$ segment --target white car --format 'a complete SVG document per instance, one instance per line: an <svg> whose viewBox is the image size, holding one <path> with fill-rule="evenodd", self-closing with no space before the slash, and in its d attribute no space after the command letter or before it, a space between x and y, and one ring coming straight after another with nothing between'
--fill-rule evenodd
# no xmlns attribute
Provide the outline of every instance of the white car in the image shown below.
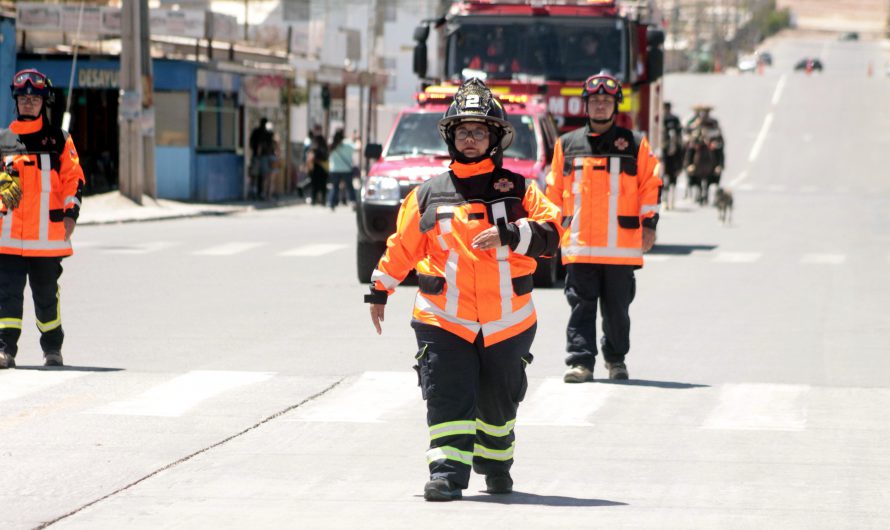
<svg viewBox="0 0 890 530"><path fill-rule="evenodd" d="M757 60L755 56L745 56L740 58L737 65L739 72L743 73L748 72L754 72L757 67Z"/></svg>

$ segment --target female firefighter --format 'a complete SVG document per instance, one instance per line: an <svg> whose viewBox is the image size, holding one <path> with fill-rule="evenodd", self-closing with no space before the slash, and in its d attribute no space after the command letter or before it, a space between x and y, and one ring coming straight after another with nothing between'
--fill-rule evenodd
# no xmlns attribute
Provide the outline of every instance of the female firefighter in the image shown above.
<svg viewBox="0 0 890 530"><path fill-rule="evenodd" d="M561 218L558 210L534 184L528 184L525 178L501 167L503 151L509 146L515 133L501 105L480 79L469 79L457 90L454 100L437 125L452 157L449 171L427 180L408 194L398 214L397 230L388 240L386 250L372 276L371 294L366 296L374 326L380 334L387 296L416 267L419 287L412 320L419 348L416 358L422 396L426 400L430 442L426 455L431 475L423 491L426 501L448 501L461 498L461 492L468 487L471 468L485 477L488 494L511 493L515 417L528 385L524 369L533 359L529 350L536 331L536 315L530 295L536 256L551 254L557 250Z"/></svg>

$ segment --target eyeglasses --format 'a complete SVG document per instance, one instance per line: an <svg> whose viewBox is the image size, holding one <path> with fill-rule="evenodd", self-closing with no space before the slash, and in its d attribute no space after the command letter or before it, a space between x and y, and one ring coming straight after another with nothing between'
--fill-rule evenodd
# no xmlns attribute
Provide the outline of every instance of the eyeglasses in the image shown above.
<svg viewBox="0 0 890 530"><path fill-rule="evenodd" d="M33 70L25 70L18 73L14 76L13 83L14 87L19 88L24 87L29 81L34 88L41 89L45 87L47 83L46 77L42 74Z"/></svg>
<svg viewBox="0 0 890 530"><path fill-rule="evenodd" d="M489 136L489 131L483 128L484 129L475 129L471 131L466 129L459 129L455 131L455 139L462 141L468 139L471 135L474 140L479 141L483 140Z"/></svg>
<svg viewBox="0 0 890 530"><path fill-rule="evenodd" d="M594 76L587 79L585 83L585 88L588 94L594 94L601 90L603 92L609 95L615 95L620 91L620 86L613 78L600 76Z"/></svg>

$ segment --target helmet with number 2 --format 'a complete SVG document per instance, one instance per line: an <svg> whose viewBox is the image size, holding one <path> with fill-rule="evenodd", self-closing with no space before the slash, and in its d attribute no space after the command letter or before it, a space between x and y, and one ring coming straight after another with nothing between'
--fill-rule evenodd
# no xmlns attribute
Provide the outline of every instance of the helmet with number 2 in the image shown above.
<svg viewBox="0 0 890 530"><path fill-rule="evenodd" d="M448 145L450 150L454 148L454 130L457 125L464 122L479 122L487 125L497 140L492 147L499 147L501 151L505 150L512 144L515 133L514 127L507 119L507 115L502 105L493 95L488 87L479 78L471 78L463 83L456 92L453 101L438 123L438 129L441 136Z"/></svg>

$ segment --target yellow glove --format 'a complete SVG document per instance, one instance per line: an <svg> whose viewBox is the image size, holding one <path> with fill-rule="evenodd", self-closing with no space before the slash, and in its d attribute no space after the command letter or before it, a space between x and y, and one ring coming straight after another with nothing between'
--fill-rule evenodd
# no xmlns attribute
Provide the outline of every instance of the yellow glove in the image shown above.
<svg viewBox="0 0 890 530"><path fill-rule="evenodd" d="M20 186L20 180L17 174L11 175L5 172L0 172L0 199L8 210L12 210L18 206L22 196L22 192Z"/></svg>

